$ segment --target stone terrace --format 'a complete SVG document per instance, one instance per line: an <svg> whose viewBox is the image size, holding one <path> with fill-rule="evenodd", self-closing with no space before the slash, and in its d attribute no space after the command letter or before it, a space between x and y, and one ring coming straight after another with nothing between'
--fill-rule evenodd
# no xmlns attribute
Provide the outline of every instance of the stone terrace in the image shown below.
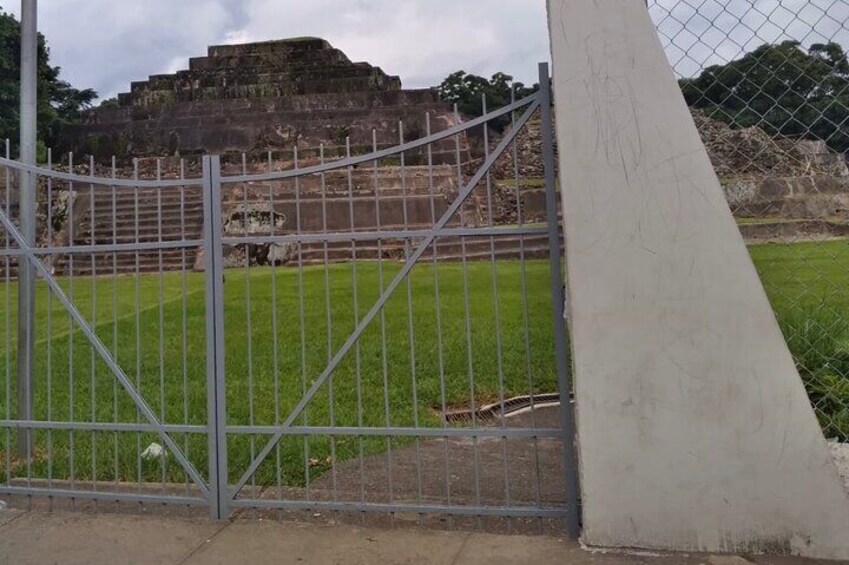
<svg viewBox="0 0 849 565"><path fill-rule="evenodd" d="M130 92L119 95L117 107L100 107L90 113L86 124L70 130L59 150L94 155L99 163L111 158L166 156L305 148L327 147L329 155L339 154L348 136L355 154L372 150L374 130L379 148L395 145L400 139L399 123L407 140L422 137L426 131L425 115L430 114L433 132L457 123L450 107L440 101L434 89L402 90L400 79L366 63L351 62L346 55L322 39L304 38L237 45L210 46L206 57L189 59L189 69L132 83ZM434 161L450 163L455 159L453 141L434 148Z"/></svg>
<svg viewBox="0 0 849 565"><path fill-rule="evenodd" d="M131 159L136 158L143 168L141 178L153 179L161 164L164 178L175 178L182 159L190 163L187 178L199 175L199 155L222 154L225 175L292 169L296 149L301 167L390 147L454 126L460 119L433 89L403 90L399 78L367 63L356 63L322 39L300 38L238 45L210 46L207 56L189 59L188 69L132 83L129 92L119 95L117 105L92 109L86 123L68 132L58 152L73 151L78 162L93 154L95 163L107 163L115 155L120 178L132 176ZM400 155L381 160L375 172L370 164L350 171L343 169L301 178L298 197L292 182L228 184L222 189L224 222L238 236L246 218L257 236L273 232L279 234L328 232L429 228L457 196L459 171L465 181L481 163L471 157L465 134L410 151ZM201 194L197 189L167 191L145 190L112 192L106 187L90 193L83 187L76 187L74 218L56 233L60 243L82 245L200 239L203 224ZM168 270L203 266L203 254L193 249L118 254L105 253L71 261L69 257L55 258L55 272L77 274ZM545 256L548 248L546 236L501 239L493 245L488 238L448 239L439 242L438 254L445 259L458 259L464 247L467 258L510 255ZM492 210L481 186L450 225L479 226L487 223L492 212L494 223L515 223L513 188L495 185ZM353 255L349 242L313 243L304 244L298 262L349 261ZM355 257L402 259L406 247L402 240L384 240L379 250L376 243L358 243ZM523 190L527 221L536 221L544 204L539 186ZM295 261L291 247L272 246L270 260L282 263ZM244 264L246 248L230 249L230 264ZM61 192L69 187L53 186Z"/></svg>

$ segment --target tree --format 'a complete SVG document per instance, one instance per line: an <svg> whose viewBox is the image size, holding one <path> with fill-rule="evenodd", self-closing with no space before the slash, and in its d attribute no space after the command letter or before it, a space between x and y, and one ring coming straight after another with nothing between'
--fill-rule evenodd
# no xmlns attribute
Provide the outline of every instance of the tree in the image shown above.
<svg viewBox="0 0 849 565"><path fill-rule="evenodd" d="M112 97L110 98L102 99L97 107L100 108L119 108L120 106L119 102L117 97Z"/></svg>
<svg viewBox="0 0 849 565"><path fill-rule="evenodd" d="M459 112L465 115L476 117L483 114L483 100L485 95L487 111L491 111L511 103L511 89L516 100L529 95L538 90L539 84L527 88L522 82L513 82L513 77L501 72L495 73L489 80L480 76L469 74L461 70L451 74L443 80L438 89L441 99L447 102L456 104ZM510 123L509 114L492 124L495 128L500 130Z"/></svg>
<svg viewBox="0 0 849 565"><path fill-rule="evenodd" d="M66 125L79 122L82 118L84 112L98 96L93 89L78 90L59 78L60 68L49 65L49 51L44 36L39 33L37 52L37 93L38 97L37 116L38 125L37 136L40 145L51 145ZM21 46L20 23L10 14L4 13L0 7L0 140L9 139L12 149L12 155L16 155L19 140L20 76L20 50Z"/></svg>
<svg viewBox="0 0 849 565"><path fill-rule="evenodd" d="M679 81L685 97L690 107L703 109L707 115L738 127L758 126L770 134L801 137L824 140L833 150L841 152L849 151L849 63L842 47L835 43L811 45L806 51L797 41L786 41L775 45L764 44L736 61L707 68L698 77Z"/></svg>

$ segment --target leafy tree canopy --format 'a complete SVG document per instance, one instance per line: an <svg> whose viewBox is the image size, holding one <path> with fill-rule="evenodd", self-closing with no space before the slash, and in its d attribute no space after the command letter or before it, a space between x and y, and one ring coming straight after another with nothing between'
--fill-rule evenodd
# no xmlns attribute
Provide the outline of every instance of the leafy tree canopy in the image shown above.
<svg viewBox="0 0 849 565"><path fill-rule="evenodd" d="M451 74L443 80L438 89L441 99L447 102L456 104L459 112L465 115L477 117L483 115L483 106L482 102L485 96L487 110L491 111L511 103L511 89L514 93L515 100L529 95L538 90L538 84L528 87L520 82L513 82L513 76L500 72L496 73L488 80L483 77L467 73L461 70ZM492 125L501 130L510 120L510 116L506 116L499 122Z"/></svg>
<svg viewBox="0 0 849 565"><path fill-rule="evenodd" d="M78 90L59 78L60 68L49 65L49 51L44 36L38 33L38 55L37 86L38 98L37 115L39 144L50 146L65 125L80 121L83 113L97 97L97 93L91 89ZM4 13L0 7L0 142L9 138L12 148L12 154L16 156L19 139L19 121L20 99L19 95L21 33L20 24L11 14Z"/></svg>
<svg viewBox="0 0 849 565"><path fill-rule="evenodd" d="M704 109L707 115L738 127L758 126L772 135L793 136L824 140L834 151L849 152L849 62L841 45L835 43L813 44L806 51L797 41L785 41L779 44L761 46L737 60L705 69L698 77L679 81L689 106Z"/></svg>

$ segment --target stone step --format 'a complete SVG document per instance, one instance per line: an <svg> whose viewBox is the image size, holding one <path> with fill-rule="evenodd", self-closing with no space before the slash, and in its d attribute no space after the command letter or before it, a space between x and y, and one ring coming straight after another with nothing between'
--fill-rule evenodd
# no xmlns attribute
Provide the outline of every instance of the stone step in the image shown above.
<svg viewBox="0 0 849 565"><path fill-rule="evenodd" d="M122 244L127 243L148 243L160 241L160 234L157 226L139 226L137 234L134 226L118 228L114 234L111 229L95 230L94 237L89 230L74 235L73 239L74 245L84 245L101 244L106 245L116 243ZM163 226L161 234L161 241L202 240L202 224L198 224L182 231L179 226Z"/></svg>
<svg viewBox="0 0 849 565"><path fill-rule="evenodd" d="M547 234L525 236L524 241L518 236L501 236L494 238L494 245L487 236L467 236L464 251L459 237L441 238L436 248L438 261L458 261L464 258L469 261L495 259L544 259L549 257L549 248ZM66 275L73 271L74 276L98 275L107 276L113 274L113 266L117 266L117 274L133 274L137 268L136 252L98 253L94 255L94 266L92 270L92 255L75 255L72 263L68 257L59 257L54 265L57 274ZM184 249L138 251L138 272L143 273L154 273L160 271L160 262L162 271L193 270L198 248ZM357 243L355 250L357 260L375 260L379 258L395 261L404 261L405 255L403 239L384 240L380 248L375 241ZM325 251L323 242L309 242L300 247L300 262L305 265L321 264L325 262ZM331 263L346 262L352 259L350 242L327 242L326 260ZM418 262L423 263L432 260L434 247L430 247ZM294 251L288 266L298 265L298 252ZM0 280L5 276L4 263L0 261ZM10 265L10 277L16 277L16 265ZM410 249L415 249L416 242L412 241Z"/></svg>
<svg viewBox="0 0 849 565"><path fill-rule="evenodd" d="M494 250L496 258L506 252L515 252L518 257L523 246L526 253L537 253L541 250L548 250L548 234L523 236L505 235L494 237L491 244L489 236L469 236L465 238L465 255L469 258L488 258ZM351 242L341 241L326 242L328 260L334 262L351 260L354 253L358 259L377 258L380 252L384 258L403 260L405 243L401 238L382 239L380 247L377 241L357 241L352 254ZM463 258L464 252L463 242L460 237L453 236L439 238L436 247L438 258L449 257ZM324 262L325 242L312 241L304 243L300 246L300 252L303 258L312 262ZM433 245L424 254L420 262L433 258ZM414 240L409 243L411 253L417 246L419 241ZM297 258L297 246L292 255Z"/></svg>
<svg viewBox="0 0 849 565"><path fill-rule="evenodd" d="M401 86L398 79L384 74L378 69L352 67L338 67L328 72L323 71L295 73L284 72L244 77L235 73L209 73L197 74L193 77L176 77L162 78L144 83L132 83L130 99L135 106L156 106L181 102L191 102L205 100L255 99L272 99L291 96L306 96L316 94L331 94L342 95L354 92L367 92L395 90Z"/></svg>
<svg viewBox="0 0 849 565"><path fill-rule="evenodd" d="M142 188L137 190L122 187L115 190L114 196L109 187L96 187L94 191L94 201L96 206L111 205L114 198L115 204L141 202L156 206L160 201L164 204L179 204L181 200L188 205L202 205L202 193L200 187L187 187L183 189L172 187L168 187L161 190ZM435 187L447 184L455 186L457 177L456 167L448 164L434 165L431 172L427 166L413 164L404 167L403 180L409 190L427 190L432 182ZM381 166L376 174L378 187L387 190L402 187L402 172L400 166ZM351 168L350 175L354 188L371 190L375 180L374 170L370 163ZM339 191L348 191L348 168L340 168L323 173L326 187ZM302 189L321 189L322 175L313 173L299 177L298 181ZM223 183L222 190L226 191L234 185L226 182L227 177L242 175L241 167L224 165L223 170ZM75 206L89 206L91 196L88 188L77 189L77 196L74 201ZM258 181L265 185L290 185L294 191L294 179ZM264 167L250 167L247 174L265 174L268 170ZM300 162L301 168L321 164L319 159ZM291 163L277 163L276 171L291 170ZM59 198L60 190L54 188L54 199Z"/></svg>
<svg viewBox="0 0 849 565"><path fill-rule="evenodd" d="M113 266L117 264L117 274L124 274L136 272L136 252L122 252L117 254L109 253L94 254L94 269L92 269L92 255L76 255L72 262L66 257L55 266L58 274L66 275L73 272L74 276L83 276L93 273L110 276L113 272ZM178 250L164 250L160 252L148 250L138 252L138 272L159 272L161 263L163 271L185 270L189 271L193 269L198 249ZM182 257L185 251L185 263Z"/></svg>
<svg viewBox="0 0 849 565"><path fill-rule="evenodd" d="M95 219L93 223L88 216L72 228L67 229L68 234L75 237L82 236L87 236L93 231L98 235L104 237L111 237L113 233L133 233L137 230L141 233L156 233L160 227L160 223L155 216L145 218L139 217L138 222L135 217L130 215L122 216L103 216ZM188 234L201 229L203 225L203 216L199 216L184 219L175 216L170 218L163 216L161 227L163 233L173 233L182 230Z"/></svg>
<svg viewBox="0 0 849 565"><path fill-rule="evenodd" d="M203 224L204 218L202 211L188 213L173 209L163 209L160 216L157 210L141 209L137 215L131 211L124 213L119 211L114 217L110 211L96 211L93 218L88 214L74 228L76 232L82 233L93 225L96 230L111 231L113 227L119 230L151 227L155 229L161 224L163 230L167 227L173 228L186 227Z"/></svg>
<svg viewBox="0 0 849 565"><path fill-rule="evenodd" d="M832 238L849 236L849 223L843 220L813 219L781 219L769 220L763 218L755 220L738 219L738 226L742 236L748 242L779 242L820 241Z"/></svg>
<svg viewBox="0 0 849 565"><path fill-rule="evenodd" d="M175 206L179 206L181 202L188 205L193 205L202 204L203 198L201 193L181 195L178 193L164 193L161 195L141 193L137 195L130 191L122 193L115 194L114 201L117 204L123 204L139 202L140 206L156 206L161 202L163 206L168 205ZM111 206L113 201L113 196L107 192L95 192L93 200L97 207ZM81 194L74 201L74 206L80 205L84 207L90 206L91 198L90 194Z"/></svg>
<svg viewBox="0 0 849 565"><path fill-rule="evenodd" d="M517 239L508 239L501 237L492 250L488 241L467 243L464 253L460 242L455 245L445 244L436 247L437 261L466 259L472 261L492 259L493 255L497 259L524 257L528 259L548 258L549 254L548 238L526 239L522 250ZM325 262L325 252L322 244L306 247L301 251L301 259L304 264L321 264ZM352 261L352 254L350 244L346 246L328 246L327 261L331 263ZM404 243L388 244L379 248L383 258L398 261L405 261ZM374 260L380 257L377 245L356 247L356 259L361 260ZM420 265L433 259L433 250L431 246L419 260ZM297 265L297 253L292 261ZM409 250L415 250L414 244Z"/></svg>
<svg viewBox="0 0 849 565"><path fill-rule="evenodd" d="M203 204L195 204L181 208L177 206L158 206L127 204L122 203L114 206L95 206L93 213L95 225L111 228L114 223L122 224L157 225L161 218L163 226L170 224L178 225L182 220L186 225L203 220ZM352 205L358 210L373 209L375 204L375 192L362 190L355 192L352 197L346 192L324 194L313 192L303 193L297 200L294 193L276 194L273 200L275 208L285 207L292 208L298 201L302 208L326 207L330 209L346 209ZM383 207L397 204L399 212L407 204L408 210L419 209L420 205L428 207L432 197L439 215L442 208L454 199L450 192L447 196L443 191L435 190L432 196L430 192L414 193L397 189L385 190L378 188L377 200ZM249 207L257 207L265 209L272 204L272 199L268 198L262 188L252 189L248 199L225 197L224 212L230 207L242 208L246 202ZM92 210L88 208L81 212L83 217L75 224L74 229L85 229L91 224Z"/></svg>
<svg viewBox="0 0 849 565"><path fill-rule="evenodd" d="M388 159L382 159L378 164L377 174L378 180L401 178L400 158L394 155L392 165L387 164ZM350 167L350 173L353 179L363 178L372 179L375 175L373 160ZM291 153L273 154L274 159L274 172L294 172L294 167ZM456 178L457 174L456 164L434 164L431 175L435 178ZM428 165L413 164L406 164L404 168L404 174L406 178L429 177L429 169ZM344 158L344 146L329 146L324 163L331 164ZM243 174L241 164L224 162L222 166L222 179L229 177ZM303 169L323 164L317 154L310 156L300 153L299 158L299 168ZM347 179L349 168L339 164L337 168L324 172L325 179L337 177ZM266 164L247 167L248 174L266 174L268 170ZM303 180L309 178L320 178L320 173L304 173L299 177ZM327 153L331 151L341 151L343 155L330 158Z"/></svg>
<svg viewBox="0 0 849 565"><path fill-rule="evenodd" d="M193 104L180 104L168 109L169 124L180 126L237 125L247 119L256 122L271 117L293 127L300 124L309 125L313 123L335 128L343 126L366 128L370 136L360 144L371 144L371 127L378 128L378 143L389 143L397 140L398 134L394 127L402 119L414 116L421 119L423 132L424 117L429 112L433 113L437 102L431 91L411 91L422 93L411 96L410 91L399 91L398 97L413 98L411 101L400 100L392 104L386 104L375 94L352 92L344 107L333 106L322 102L320 98L338 96L338 94L294 94L290 96L261 99L252 98L212 99L193 100ZM381 109L381 124L361 125L358 119L371 114L378 105ZM381 137L381 132L393 135L393 139L384 141ZM434 133L443 130L435 121L433 128ZM157 114L159 109L148 109L144 113ZM390 124L392 129L384 129ZM123 117L119 115L110 118Z"/></svg>
<svg viewBox="0 0 849 565"><path fill-rule="evenodd" d="M134 207L137 201L139 208L156 208L161 204L163 208L170 207L178 207L182 204L187 207L202 207L203 202L199 195L181 199L179 195L164 195L160 198L149 195L139 195L137 199L133 193L116 195L114 202L110 194L95 193L93 200L95 209L111 209L113 202L117 208ZM92 206L92 200L88 194L83 194L74 199L73 208L79 210L89 210Z"/></svg>
<svg viewBox="0 0 849 565"><path fill-rule="evenodd" d="M307 53L311 54L333 49L331 45L324 39L313 37L306 38L275 40L242 44L229 44L208 46L208 57L237 56L248 54L279 54Z"/></svg>
<svg viewBox="0 0 849 565"><path fill-rule="evenodd" d="M329 116L334 112L328 108L342 109L339 103L340 94L334 93L328 94L293 94L286 97L238 99L195 99L191 105L173 105L168 107L169 119L190 115L194 117L204 117L205 121L212 119L227 119L227 114L220 113L224 108L230 113L241 110L248 110L277 113L288 112L301 115L305 118L315 112L323 112ZM433 111L439 96L431 89L394 90L349 92L344 96L344 110L357 109L368 112L378 106L394 114L411 114L417 106ZM159 111L151 105L145 105L143 100L135 100L135 95L124 94L119 96L121 107L98 109L99 124L105 124L123 121L136 115Z"/></svg>
<svg viewBox="0 0 849 565"><path fill-rule="evenodd" d="M221 54L214 56L195 57L189 59L189 71L178 71L177 74L195 72L215 72L225 70L248 68L254 68L261 69L267 66L275 65L296 70L303 68L321 68L326 65L350 63L348 57L338 49L328 49L324 50L313 51L306 55L302 52L277 53L271 61L266 54L262 53Z"/></svg>
<svg viewBox="0 0 849 565"><path fill-rule="evenodd" d="M216 57L212 58L195 58L189 60L189 70L179 70L173 74L162 74L150 75L146 81L131 82L131 92L163 90L168 90L199 83L203 86L214 85L208 81L221 80L223 84L230 84L229 78L236 84L260 84L264 80L269 83L291 82L293 78L307 78L312 79L355 76L374 72L387 78L391 78L377 68L354 63L331 54L318 61L312 59L277 57L271 59L261 56ZM250 68L252 72L245 73L244 68Z"/></svg>
<svg viewBox="0 0 849 565"><path fill-rule="evenodd" d="M203 205L183 207L182 212L179 206L169 207L162 206L161 210L157 207L139 206L137 215L135 205L116 205L113 212L112 206L94 207L94 217L96 223L104 222L111 226L113 215L123 222L130 221L135 223L137 216L140 223L151 222L156 223L161 214L163 223L170 222L178 223L184 218L186 222L203 218ZM86 210L86 218L80 224L90 223L91 210Z"/></svg>
<svg viewBox="0 0 849 565"><path fill-rule="evenodd" d="M178 202L169 203L165 202L160 205L155 202L144 202L124 201L113 204L107 201L92 208L88 207L80 212L88 215L93 214L98 218L113 216L113 210L116 215L124 217L134 217L137 212L140 217L150 216L154 222L158 214L162 214L163 218L168 217L179 219L181 214L188 218L203 215L203 202L191 202L182 204Z"/></svg>
<svg viewBox="0 0 849 565"><path fill-rule="evenodd" d="M136 188L130 187L116 187L114 194L116 200L132 198L136 198L154 201L161 199L164 201L179 201L181 197L185 200L190 200L194 199L199 200L202 198L202 191L200 187L194 186L187 186L182 188L178 187L149 188L143 187ZM113 196L111 188L107 186L103 185L95 188L94 193L95 199L111 200ZM89 196L89 191L86 187L77 191L80 198ZM153 179L146 179L149 181Z"/></svg>
<svg viewBox="0 0 849 565"><path fill-rule="evenodd" d="M341 183L326 183L323 188L321 181L304 184L299 184L297 193L301 199L306 198L321 199L322 195L327 198L348 198L350 194L356 199L370 198L374 199L375 191L380 198L401 197L407 195L412 198L430 197L431 188L426 180L393 185L377 183L376 192L374 184L355 184L350 190L347 182ZM269 194L269 184L274 185L274 201L295 200L296 194L294 183L287 183L283 185L276 183L253 183L248 187L249 201L270 203L272 198ZM435 196L456 195L456 182L452 180L447 180L441 183L434 183L432 191ZM225 201L240 202L242 198L244 185L225 185L223 189ZM235 192L234 186L239 188Z"/></svg>
<svg viewBox="0 0 849 565"><path fill-rule="evenodd" d="M316 52L306 53L277 53L272 57L258 53L227 56L206 57L206 61L201 60L195 61L195 69L190 68L189 73L193 70L205 72L215 72L243 68L248 65L259 72L281 70L289 70L296 72L307 70L318 70L334 67L353 67L376 68L366 63L353 62L341 51L337 49L329 49Z"/></svg>
<svg viewBox="0 0 849 565"><path fill-rule="evenodd" d="M255 172L266 172L268 163L268 151L257 151L248 153L233 152L222 155L222 166L227 170L234 167L240 169L242 165L242 155L246 156L248 168ZM336 138L324 141L325 161L341 160L347 156L347 147L343 139ZM273 148L271 151L273 167L289 170L293 168L294 154L293 150L282 148ZM300 148L298 152L300 167L305 167L305 163L318 164L322 146L314 147ZM351 139L350 154L354 156L365 156L376 152L371 139L366 142ZM454 138L450 137L430 145L431 153L435 156L441 152L455 156L456 148ZM378 139L376 147L377 151L396 148L399 142L397 131L392 130L393 139L387 141ZM379 160L379 171L396 169L400 153ZM423 146L405 151L405 155L427 154L428 146ZM424 131L420 136L410 136L405 141L414 141L424 136ZM357 167L372 169L373 162L368 162ZM198 177L198 174L187 175L186 178ZM389 160L396 160L396 165L390 165ZM456 169L456 162L444 164L451 165ZM461 151L465 141L461 136ZM435 127L431 133L440 133ZM419 166L426 167L426 163ZM444 147L447 142L450 146Z"/></svg>
<svg viewBox="0 0 849 565"><path fill-rule="evenodd" d="M328 64L324 66L309 65L286 65L254 67L254 71L247 75L240 69L234 69L227 67L204 72L179 72L174 75L153 75L144 86L150 91L164 90L168 91L203 88L218 88L234 86L269 86L286 88L291 85L314 82L364 78L382 80L387 80L391 78L376 69L348 64Z"/></svg>

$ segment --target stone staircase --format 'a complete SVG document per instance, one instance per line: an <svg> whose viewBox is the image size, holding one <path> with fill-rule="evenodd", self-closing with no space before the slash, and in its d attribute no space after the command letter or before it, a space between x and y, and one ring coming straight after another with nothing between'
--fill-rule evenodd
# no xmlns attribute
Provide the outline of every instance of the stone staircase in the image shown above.
<svg viewBox="0 0 849 565"><path fill-rule="evenodd" d="M375 192L375 171L370 167L352 170L350 190L346 171L332 171L325 175L323 192L320 175L303 177L299 182L300 198L296 204L293 182L272 186L262 184L234 187L229 193L233 200L225 205L225 217L227 208L242 210L245 205L259 209L271 202L270 191L274 191L274 209L285 218L283 227L274 232L279 235L294 233L299 225L303 233L378 231L375 200L376 191L380 210L379 231L430 230L457 196L458 184L456 169L453 165L436 165L430 168L422 166L405 166L403 181L400 167L381 167L377 172L377 188ZM351 241L312 241L304 243L298 252L297 246L287 246L286 255L290 264L316 264L349 261L355 257L360 260L404 260L406 248L414 249L421 240L420 236L407 243L401 238L388 238L381 241L357 241L352 252ZM464 256L469 260L487 259L494 253L497 258L519 258L522 245L525 258L548 257L548 242L546 233L532 236L498 236L491 244L489 236L441 237L436 242L438 260L460 260ZM448 223L449 228L484 226L487 219L480 186L473 193L462 208ZM430 247L421 261L431 259L433 251ZM238 227L243 225L235 221L237 227L231 235L239 236Z"/></svg>
<svg viewBox="0 0 849 565"><path fill-rule="evenodd" d="M167 242L202 239L204 217L201 187L132 188L97 186L77 186L71 217L54 237L54 245L77 246ZM329 171L324 177L324 189L319 174L299 178L299 197L296 202L293 180L223 185L222 211L226 225L228 217L247 206L268 209L273 200L274 213L284 218L283 227L274 231L277 236L296 233L299 212L301 233L351 232L351 210L354 216L353 231L378 231L375 209L375 171L371 166L352 169L350 189L347 170ZM412 166L404 167L403 180L400 166L382 166L377 171L377 200L380 212L380 231L428 230L458 195L457 169L452 165ZM185 248L130 250L70 254L54 257L51 268L59 276L104 276L194 269L198 264L199 246ZM422 239L387 238L381 241L357 241L353 255L350 241L306 241L297 253L297 246L290 246L287 265L350 261L354 256L360 260L403 260L407 249L413 250ZM521 237L517 235L496 237L492 243L488 236L442 237L437 242L437 256L440 261L488 259L493 253L498 258L519 258L521 246L526 259L548 257L548 240L545 234ZM481 185L447 227L471 227L485 225L487 213L481 195ZM247 235L271 235L267 226ZM10 264L9 275L15 278L17 269L14 259ZM238 227L224 236L245 235ZM420 261L430 261L433 252L431 247ZM5 262L0 259L0 277L5 276ZM231 169L225 175L239 172Z"/></svg>
<svg viewBox="0 0 849 565"><path fill-rule="evenodd" d="M496 259L517 259L522 256L526 259L544 259L549 257L548 235L544 234L535 234L522 237L515 235L494 237L491 244L489 236L443 237L438 239L436 247L437 258L440 262L451 261L461 261L464 257L469 261L489 260L494 254ZM402 261L406 258L404 241L399 239L383 240L379 248L376 242L356 243L355 253L357 260L375 260L381 257L389 260ZM329 242L327 246L327 259L329 263L351 261L354 255L350 242ZM324 244L320 242L310 242L303 245L301 259L304 265L324 263ZM418 262L424 264L433 259L433 246L430 246ZM413 252L421 240L413 239L410 244L409 253ZM296 265L298 259L296 254L292 260Z"/></svg>
<svg viewBox="0 0 849 565"><path fill-rule="evenodd" d="M161 189L143 188L116 188L113 195L111 187L97 187L93 188L93 199L89 188L80 190L74 204L73 221L67 223L61 238L75 246L163 242L201 239L203 227L203 201L200 187L169 187ZM110 252L91 254L77 254L60 257L54 264L54 271L61 275L97 275L133 273L137 271L143 273L186 269L191 270L194 265L198 249L196 248Z"/></svg>

